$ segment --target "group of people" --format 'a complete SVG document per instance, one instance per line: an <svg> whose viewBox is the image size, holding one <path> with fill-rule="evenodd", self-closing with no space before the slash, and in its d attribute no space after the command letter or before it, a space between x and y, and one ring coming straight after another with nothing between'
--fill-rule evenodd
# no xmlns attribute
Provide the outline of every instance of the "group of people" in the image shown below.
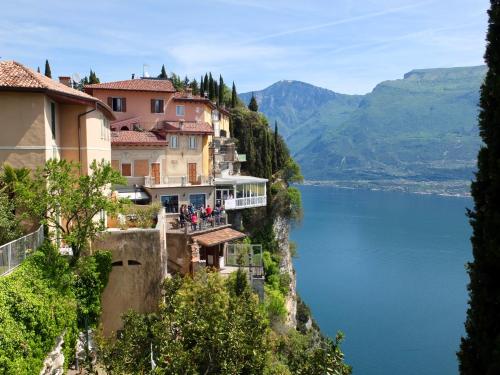
<svg viewBox="0 0 500 375"><path fill-rule="evenodd" d="M179 219L180 227L183 228L187 225L191 225L192 230L202 229L202 227L206 227L208 225L220 225L225 212L224 211L224 207L218 204L217 204L213 210L210 205L202 206L197 209L191 204L188 205L184 204L180 207Z"/></svg>

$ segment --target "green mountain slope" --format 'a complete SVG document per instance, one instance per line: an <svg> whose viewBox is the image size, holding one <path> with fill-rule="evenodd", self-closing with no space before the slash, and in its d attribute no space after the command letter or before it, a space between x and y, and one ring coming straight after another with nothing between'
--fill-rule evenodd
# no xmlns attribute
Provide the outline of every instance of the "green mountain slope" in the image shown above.
<svg viewBox="0 0 500 375"><path fill-rule="evenodd" d="M460 68L415 70L405 74L404 79L381 82L371 93L361 96L352 96L339 94L302 83L291 81L279 82L262 91L255 93L262 111L272 120L277 119L293 154L300 164L306 178L320 180L344 179L348 180L365 179L369 180L398 179L441 181L471 178L480 141L477 132L477 121L479 89L486 72L485 66ZM244 101L250 94L243 94ZM307 95L311 92L315 93L311 98Z"/></svg>

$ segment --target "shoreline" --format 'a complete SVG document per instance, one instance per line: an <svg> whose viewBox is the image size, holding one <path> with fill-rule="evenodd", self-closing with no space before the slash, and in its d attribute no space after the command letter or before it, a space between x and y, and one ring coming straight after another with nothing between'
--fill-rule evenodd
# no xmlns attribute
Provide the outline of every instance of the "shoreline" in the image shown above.
<svg viewBox="0 0 500 375"><path fill-rule="evenodd" d="M457 198L471 198L470 189L470 181L456 180L439 182L433 181L411 181L402 179L400 180L304 180L303 183L296 185L309 186L320 186L333 187L342 189L355 190L361 189L373 191L399 192L404 193L424 195L434 195Z"/></svg>

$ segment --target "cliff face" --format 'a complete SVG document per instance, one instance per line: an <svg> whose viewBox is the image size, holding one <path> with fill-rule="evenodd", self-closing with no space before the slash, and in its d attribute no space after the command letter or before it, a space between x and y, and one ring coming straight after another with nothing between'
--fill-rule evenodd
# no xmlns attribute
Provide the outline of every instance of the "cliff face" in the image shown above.
<svg viewBox="0 0 500 375"><path fill-rule="evenodd" d="M289 275L290 277L289 292L286 298L286 303L287 315L285 324L296 329L297 323L296 319L297 307L296 280L295 272L293 265L289 247L290 222L282 217L276 217L273 227L274 232L279 245L279 249L281 257L280 271Z"/></svg>

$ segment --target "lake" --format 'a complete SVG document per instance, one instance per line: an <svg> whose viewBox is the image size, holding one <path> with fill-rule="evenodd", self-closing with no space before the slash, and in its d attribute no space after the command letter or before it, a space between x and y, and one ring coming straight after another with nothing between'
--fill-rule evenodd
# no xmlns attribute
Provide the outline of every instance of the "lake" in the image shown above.
<svg viewBox="0 0 500 375"><path fill-rule="evenodd" d="M455 354L464 331L463 323L466 315L468 278L464 264L471 259L470 238L471 231L464 210L472 205L472 199L377 191L340 189L329 187L301 186L304 211L303 223L292 230L291 237L298 245L298 256L294 261L297 274L297 290L309 307L323 332L333 338L339 329L346 335L342 346L347 363L353 366L353 375L449 375L459 373Z"/></svg>

